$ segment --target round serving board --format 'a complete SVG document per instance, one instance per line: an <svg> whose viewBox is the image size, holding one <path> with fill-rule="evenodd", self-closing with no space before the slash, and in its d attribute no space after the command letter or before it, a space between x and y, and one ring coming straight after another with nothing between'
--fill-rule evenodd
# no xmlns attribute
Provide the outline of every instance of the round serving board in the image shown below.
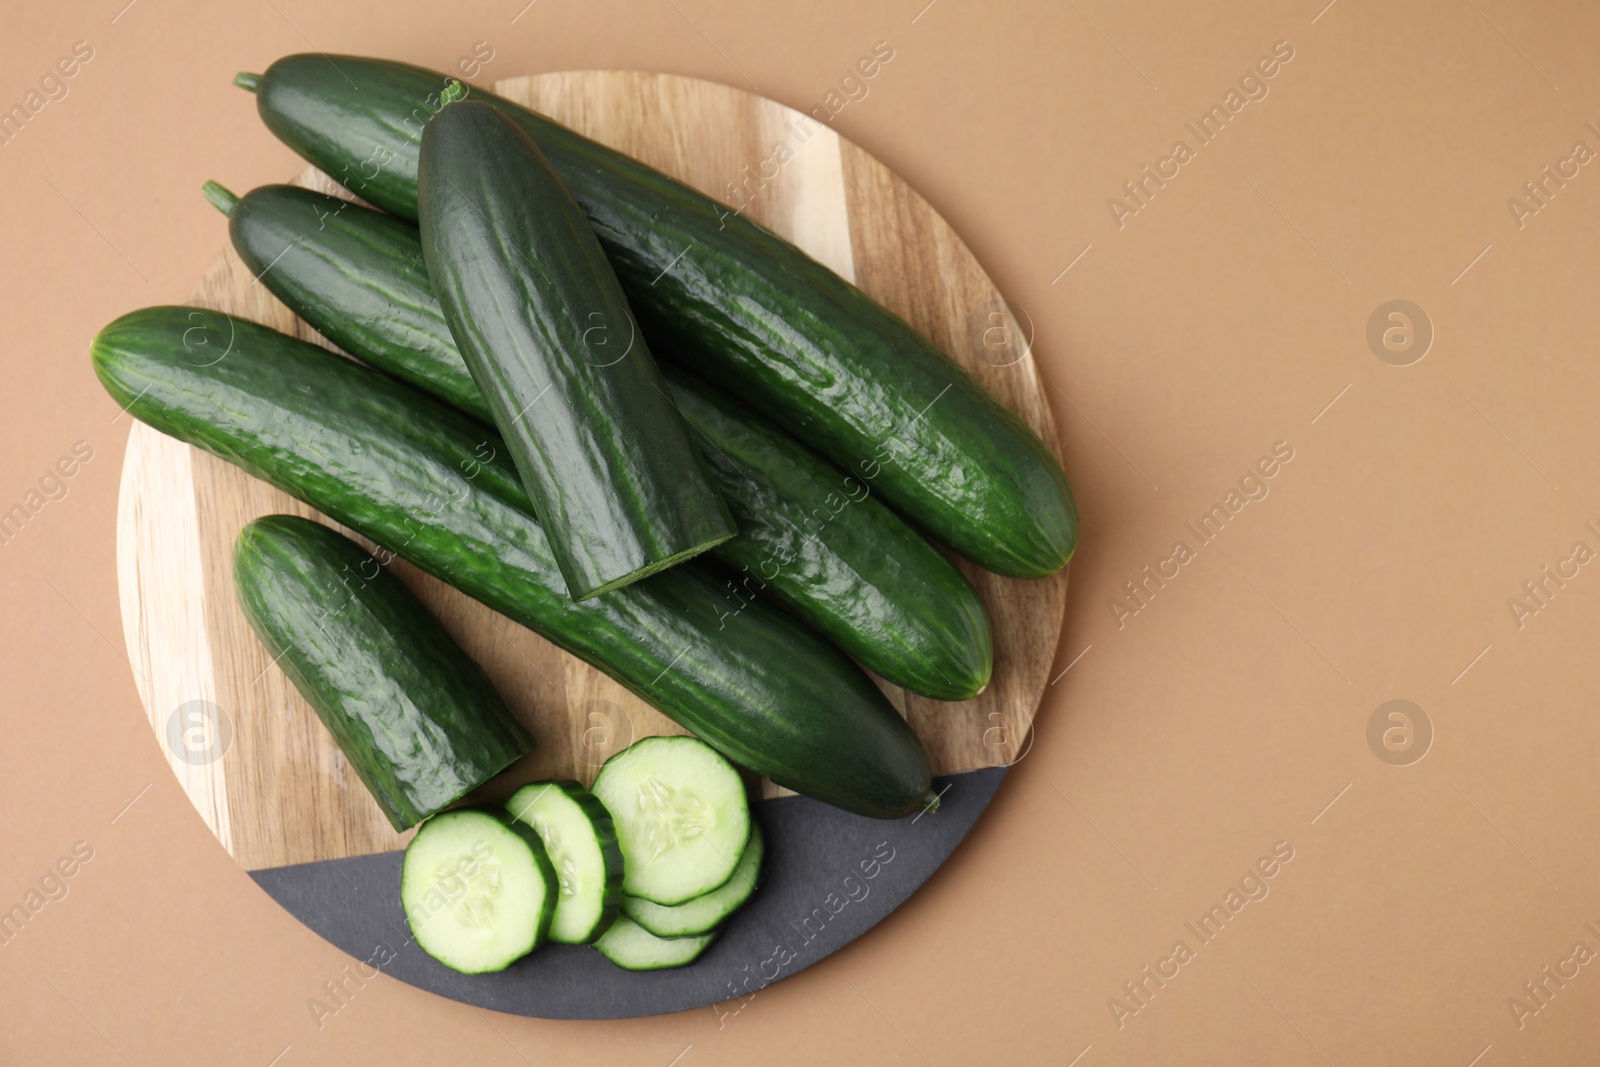
<svg viewBox="0 0 1600 1067"><path fill-rule="evenodd" d="M410 837L392 830L324 727L252 635L235 601L229 564L235 535L252 518L278 512L324 517L226 462L134 423L124 464L117 521L120 600L126 642L148 720L187 794L224 848L303 919L337 942L360 936L319 914L333 905L303 884L289 888L273 870L393 853ZM1055 430L1026 336L969 250L927 203L889 170L815 119L738 89L686 78L634 72L583 71L502 80L496 91L675 176L779 233L901 315L953 356L1058 451ZM486 669L539 742L538 749L478 791L482 799L502 799L521 783L548 778L591 780L605 758L643 736L685 732L617 683L525 629L402 562L393 569L440 616L448 630ZM944 704L879 683L924 741L938 775L1006 767L1025 750L1059 637L1067 586L1066 572L1042 581L1007 580L960 561L990 612L997 654L993 682L977 700ZM229 248L223 251L199 281L195 302L327 344L269 293ZM919 822L924 858L899 869L903 882L918 865L930 874L983 806L950 802ZM503 990L474 997L452 980L447 995L529 1014L580 1015L507 1001ZM347 196L317 170L307 170L298 183ZM972 798L986 802L997 775L973 776ZM885 894L848 925L909 893L913 884ZM832 820L831 809L796 800L788 810ZM685 1006L704 992L650 1002L655 1008ZM353 893L359 866L334 865ZM763 781L763 798L786 792ZM606 1014L639 1013L621 1002Z"/></svg>

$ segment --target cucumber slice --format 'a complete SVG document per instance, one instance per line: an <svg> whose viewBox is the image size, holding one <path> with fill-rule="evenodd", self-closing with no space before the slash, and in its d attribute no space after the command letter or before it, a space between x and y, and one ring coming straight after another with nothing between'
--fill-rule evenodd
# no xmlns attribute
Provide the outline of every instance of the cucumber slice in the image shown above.
<svg viewBox="0 0 1600 1067"><path fill-rule="evenodd" d="M680 904L718 888L730 878L747 843L752 825L745 788L737 771L720 754L695 737L647 737L605 761L592 790L612 815L625 863L623 893L667 906Z"/></svg>
<svg viewBox="0 0 1600 1067"><path fill-rule="evenodd" d="M542 841L556 874L559 892L549 933L551 942L581 945L592 941L606 929L618 913L622 894L623 862L612 817L597 798L575 781L533 783L518 790L505 806L515 818L532 827Z"/></svg>
<svg viewBox="0 0 1600 1067"><path fill-rule="evenodd" d="M462 973L475 974L502 970L539 946L547 935L558 895L554 871L537 834L499 809L485 806L457 809L427 819L410 843L404 856L400 896L406 918L420 947L443 964Z"/></svg>
<svg viewBox="0 0 1600 1067"><path fill-rule="evenodd" d="M621 968L632 971L650 971L685 966L699 957L718 935L714 932L696 937L658 938L622 914L595 943L595 947L612 962Z"/></svg>
<svg viewBox="0 0 1600 1067"><path fill-rule="evenodd" d="M746 902L755 889L764 853L764 840L758 826L752 824L750 839L733 874L723 886L679 905L667 907L634 897L623 897L622 913L656 937L671 939L699 936L716 930L727 917Z"/></svg>

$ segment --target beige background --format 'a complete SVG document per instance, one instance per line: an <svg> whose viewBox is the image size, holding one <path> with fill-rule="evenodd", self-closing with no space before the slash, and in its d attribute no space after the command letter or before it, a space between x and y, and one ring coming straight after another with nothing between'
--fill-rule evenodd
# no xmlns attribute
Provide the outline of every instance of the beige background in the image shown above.
<svg viewBox="0 0 1600 1067"><path fill-rule="evenodd" d="M1600 376L1591 288L1600 215L1600 165L1585 166L1519 229L1506 200L1600 128L1600 14L1588 5L1472 0L1201 5L904 3L724 4L707 1L345 4L277 0L183 7L170 0L9 7L0 41L0 107L9 107L81 39L95 56L0 154L0 286L7 322L0 409L0 512L20 501L81 440L94 455L0 552L0 668L6 729L0 751L0 905L10 907L81 840L93 857L0 953L0 1062L89 1064L394 1062L963 1063L1579 1064L1594 1061L1600 964L1582 965L1520 1029L1506 1002L1583 942L1600 952L1600 874L1595 656L1600 581L1586 565L1519 629L1506 602L1600 526ZM208 176L240 189L298 171L228 79L290 50L365 51L446 67L484 40L496 53L477 81L533 71L603 67L672 71L746 86L809 111L879 39L896 54L833 124L907 177L949 218L1035 329L1085 520L1066 632L1036 741L968 845L913 901L866 939L720 1019L714 1010L608 1024L550 1023L482 1013L379 978L319 1027L306 1003L351 962L279 911L212 840L172 777L146 725L122 651L113 568L115 494L127 424L91 377L84 349L96 328L132 306L181 300L226 237L196 188ZM1119 230L1106 203L1281 40L1295 50L1268 88ZM1108 603L1196 520L1280 440L1294 460L1121 629ZM1107 1002L1158 960L1278 841L1294 859L1119 1030ZM1373 309L1398 297L1422 306L1436 331L1427 357L1406 368L1380 362L1365 341ZM1419 704L1436 732L1426 759L1392 767L1367 747L1368 717L1396 697Z"/></svg>

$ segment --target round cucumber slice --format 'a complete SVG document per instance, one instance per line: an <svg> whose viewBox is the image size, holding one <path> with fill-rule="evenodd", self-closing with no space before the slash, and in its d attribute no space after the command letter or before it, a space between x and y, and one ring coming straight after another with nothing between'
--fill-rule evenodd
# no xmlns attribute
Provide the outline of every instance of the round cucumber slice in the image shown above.
<svg viewBox="0 0 1600 1067"><path fill-rule="evenodd" d="M622 913L657 937L672 939L702 935L716 930L732 913L745 903L755 890L764 852L764 839L758 826L752 823L750 839L732 876L720 888L676 906L662 906L636 897L623 897Z"/></svg>
<svg viewBox="0 0 1600 1067"><path fill-rule="evenodd" d="M555 871L559 893L549 933L551 942L577 944L590 943L604 931L619 912L624 867L613 820L599 800L575 781L533 783L518 790L506 805L512 815L538 833Z"/></svg>
<svg viewBox="0 0 1600 1067"><path fill-rule="evenodd" d="M443 813L425 821L406 849L402 870L401 903L414 936L422 950L452 969L469 975L502 970L539 946L547 934L558 895L554 871L536 834L497 808L471 807Z"/></svg>
<svg viewBox="0 0 1600 1067"><path fill-rule="evenodd" d="M695 737L648 737L606 760L592 790L612 816L625 863L623 893L666 906L677 905L718 888L730 878L747 844L752 824L744 785L737 771L721 755Z"/></svg>
<svg viewBox="0 0 1600 1067"><path fill-rule="evenodd" d="M595 943L595 948L618 966L631 971L649 971L685 966L699 957L718 935L714 932L700 936L669 939L656 937L623 914Z"/></svg>

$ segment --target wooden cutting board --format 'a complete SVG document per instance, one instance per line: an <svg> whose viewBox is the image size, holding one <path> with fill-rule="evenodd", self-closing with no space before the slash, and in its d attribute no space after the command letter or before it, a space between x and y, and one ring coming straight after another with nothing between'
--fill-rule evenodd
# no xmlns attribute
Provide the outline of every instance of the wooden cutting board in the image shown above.
<svg viewBox="0 0 1600 1067"><path fill-rule="evenodd" d="M401 849L409 838L392 830L323 726L251 633L236 603L230 576L230 553L238 529L261 514L321 515L213 456L134 423L126 452L117 518L120 603L126 642L149 721L187 795L221 843L248 870ZM925 201L885 167L811 117L743 91L694 79L631 72L583 71L502 80L495 90L683 180L785 236L928 334L1057 450L1055 430L1026 336L969 250ZM685 732L617 683L509 620L402 562L393 568L490 674L540 743L538 749L480 790L482 798L501 799L525 781L567 776L590 782L604 758L642 736ZM996 649L994 680L980 698L960 703L937 703L879 683L925 743L937 774L1010 764L1025 750L1059 637L1067 586L1066 572L1038 582L1001 578L962 562L991 615ZM230 248L223 251L199 281L195 302L327 344L256 281ZM339 193L325 176L308 169L298 183ZM784 792L764 781L764 796Z"/></svg>

